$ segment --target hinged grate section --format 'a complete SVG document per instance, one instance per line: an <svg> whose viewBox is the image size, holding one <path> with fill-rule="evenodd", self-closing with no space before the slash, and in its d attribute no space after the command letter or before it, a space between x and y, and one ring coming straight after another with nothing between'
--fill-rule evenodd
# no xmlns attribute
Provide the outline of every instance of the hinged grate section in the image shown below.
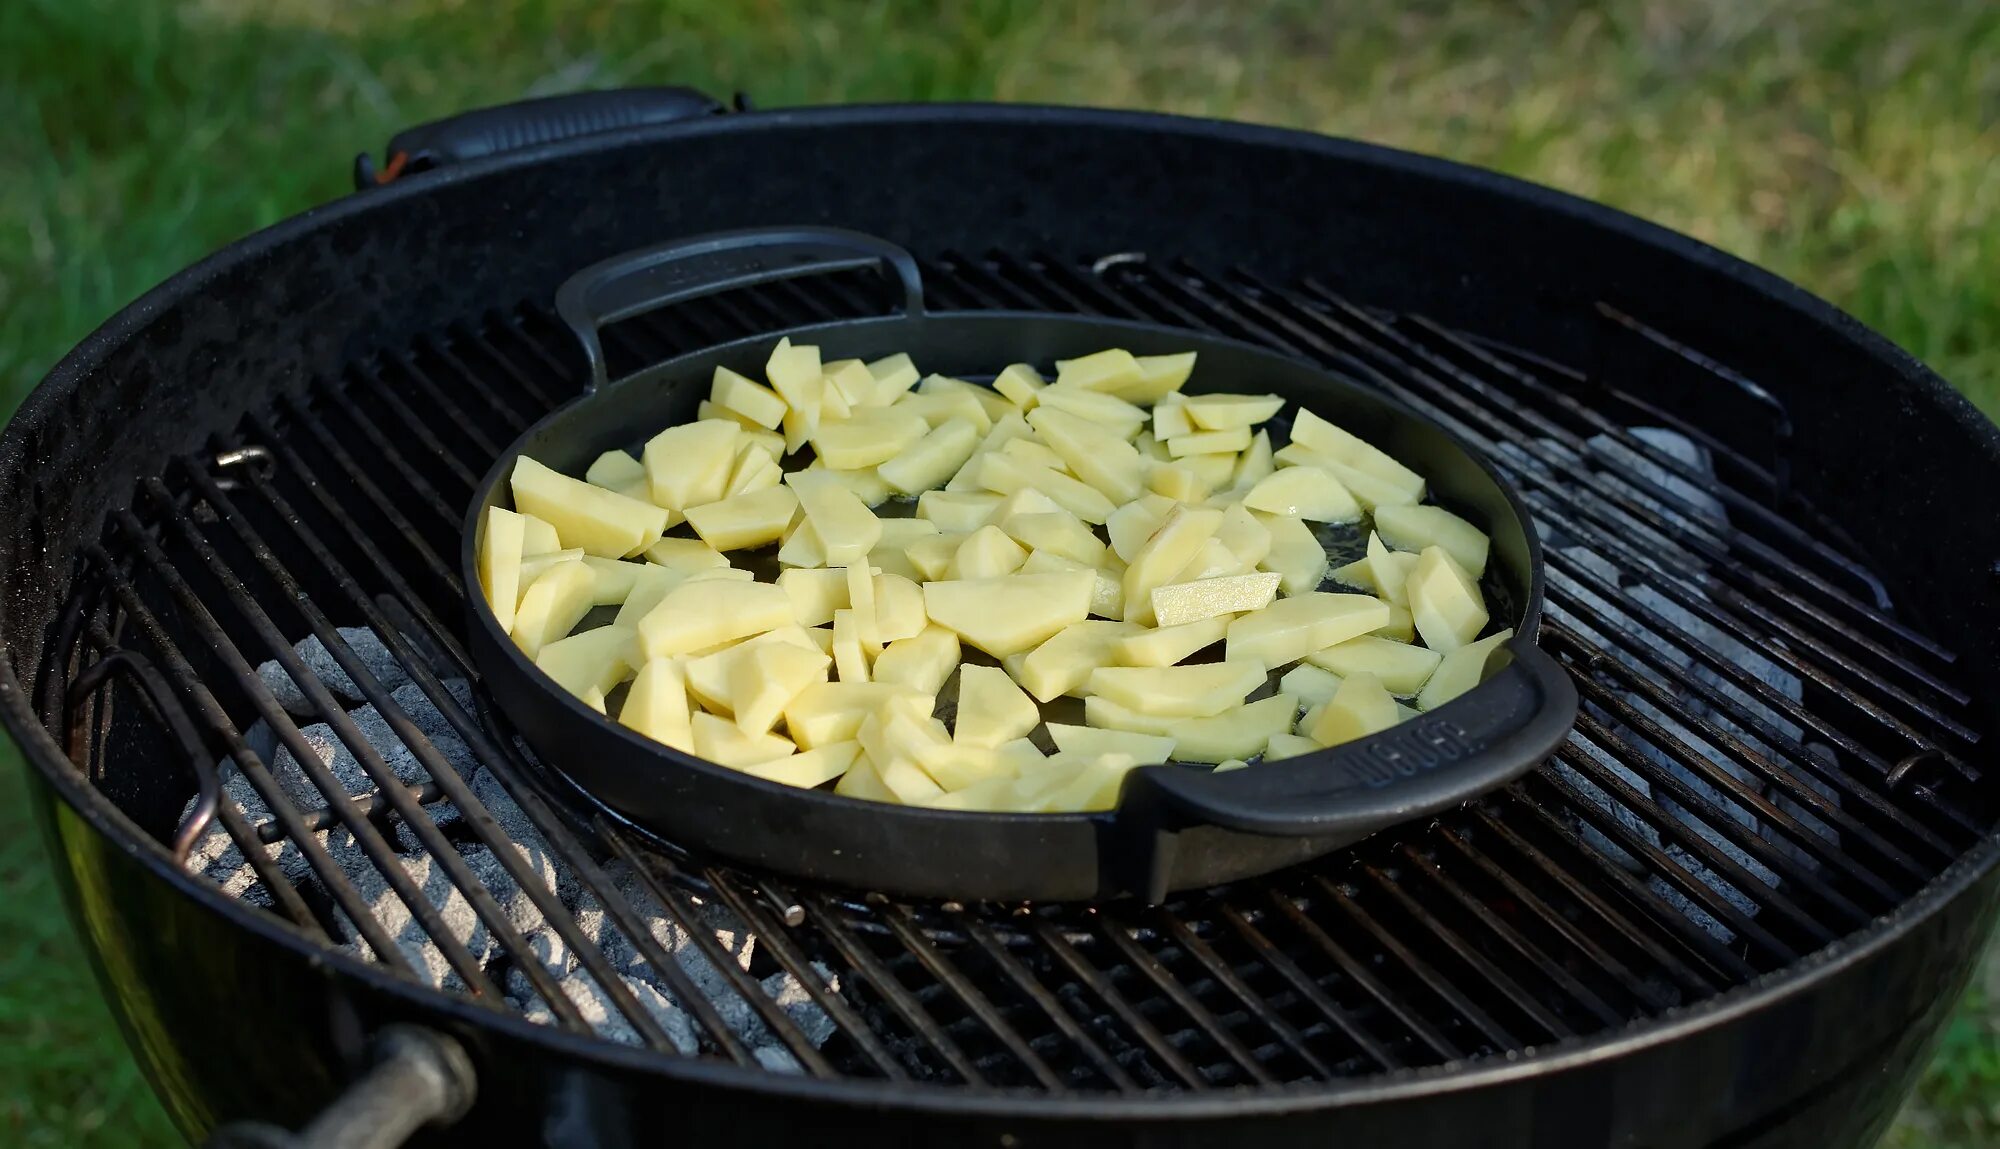
<svg viewBox="0 0 2000 1149"><path fill-rule="evenodd" d="M1757 459L1600 371L1589 377L1500 343L1351 303L1327 287L1120 257L1089 268L1035 257L943 255L925 268L934 307L1092 312L1224 333L1318 361L1431 416L1505 469L1526 493L1547 545L1551 590L1546 643L1575 673L1585 704L1573 738L1550 763L1503 792L1306 867L1154 907L897 905L857 902L701 865L630 829L542 775L481 712L458 633L458 532L474 482L509 439L576 389L581 376L564 332L536 306L489 315L270 402L214 444L142 484L89 555L46 712L83 767L142 752L218 797L196 861L243 895L351 954L492 1006L676 1055L719 1057L776 1071L1040 1092L1186 1090L1330 1081L1495 1054L1611 1031L1789 964L1899 904L1987 827L1968 706L1949 652L1902 621L1849 538L1789 489L1784 410L1753 384L1637 318L1603 308L1606 364L1628 343L1681 382L1738 390L1769 417L1777 456ZM607 332L615 371L742 335L880 311L867 275L779 284L658 312ZM115 650L135 670L65 710L62 687ZM169 841L184 811L133 807L134 817ZM181 743L160 735L180 710Z"/></svg>

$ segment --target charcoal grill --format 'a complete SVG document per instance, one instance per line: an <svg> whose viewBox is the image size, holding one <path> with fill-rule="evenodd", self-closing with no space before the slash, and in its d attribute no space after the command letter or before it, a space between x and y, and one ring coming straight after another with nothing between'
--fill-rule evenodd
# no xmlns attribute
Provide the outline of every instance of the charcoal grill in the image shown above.
<svg viewBox="0 0 2000 1149"><path fill-rule="evenodd" d="M2000 479L2000 434L1912 359L1812 297L1691 241L1549 191L1403 153L1274 130L1115 112L948 106L725 114L686 98L657 120L501 150L445 127L425 133L428 171L395 179L239 243L136 302L62 362L0 438L0 699L106 993L176 1123L239 1144L286 1144L282 1127L443 1141L621 1145L663 1136L996 1144L1390 1141L1438 1145L1861 1146L1887 1125L1992 927L2000 884L1991 755L2000 527L1965 498ZM622 823L527 755L476 690L458 631L457 529L476 479L513 435L578 390L587 373L550 309L552 288L579 265L677 234L805 221L866 229L917 252L934 309L1089 313L1209 331L1319 363L1437 420L1521 487L1548 545L1546 647L1568 667L1584 703L1573 736L1546 765L1498 793L1326 859L1158 905L888 903L723 868ZM869 273L711 296L606 329L613 372L772 329L883 313L893 302ZM227 893L176 856L226 839L250 861ZM603 993L573 1001L545 961L556 941ZM671 922L704 963L671 954L651 922ZM320 725L347 749L337 772L314 753ZM288 755L309 792L271 780Z"/></svg>

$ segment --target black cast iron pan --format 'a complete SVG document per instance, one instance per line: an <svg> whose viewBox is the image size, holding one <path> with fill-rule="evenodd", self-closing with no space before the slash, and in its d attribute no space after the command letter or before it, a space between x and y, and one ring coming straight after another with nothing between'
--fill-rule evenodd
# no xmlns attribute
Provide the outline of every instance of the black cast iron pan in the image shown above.
<svg viewBox="0 0 2000 1149"><path fill-rule="evenodd" d="M685 848L804 879L904 896L970 899L1081 899L1136 894L1158 902L1167 892L1245 878L1324 854L1396 823L1462 803L1525 772L1552 750L1569 729L1577 706L1574 688L1559 666L1534 645L1542 602L1539 544L1512 488L1428 420L1316 367L1213 335L1106 318L1021 312L926 313L914 258L884 240L832 229L798 228L718 234L629 253L579 272L558 293L558 310L582 341L594 376L590 389L525 431L496 461L472 498L462 554L472 655L499 708L543 760L614 809ZM1496 652L1481 686L1435 710L1367 739L1275 764L1219 774L1175 764L1132 770L1115 810L1089 814L988 814L885 805L763 781L655 744L597 713L544 677L501 629L477 588L473 529L489 505L511 503L508 475L522 452L564 473L579 474L605 449L636 449L661 428L693 419L718 363L756 378L780 336L819 345L826 360L908 352L923 371L982 380L1016 360L1039 366L1117 345L1142 355L1197 350L1200 359L1189 389L1277 392L1377 444L1428 478L1434 499L1486 529L1494 544L1484 585L1496 626L1511 625L1516 635ZM684 354L608 382L600 326L702 295L782 279L881 266L901 280L903 314L790 328Z"/></svg>

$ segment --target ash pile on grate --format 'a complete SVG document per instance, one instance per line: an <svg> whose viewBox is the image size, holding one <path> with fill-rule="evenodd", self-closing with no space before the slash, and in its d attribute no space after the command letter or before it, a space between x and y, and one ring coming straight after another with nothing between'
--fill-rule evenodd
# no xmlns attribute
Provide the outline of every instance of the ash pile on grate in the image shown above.
<svg viewBox="0 0 2000 1149"><path fill-rule="evenodd" d="M491 775L383 643L367 628L341 628L342 640L391 695L396 706L469 785L523 865L574 922L576 939L602 952L610 968L682 1053L698 1051L698 1027L657 970L547 845L529 817ZM758 941L726 908L693 898L696 919L685 923L658 903L636 872L617 861L603 868L656 941L768 1070L799 1073L797 1060L697 944L693 929L711 935L724 953L749 975ZM557 986L600 1037L639 1045L639 1033L579 960L578 952L490 848L474 839L448 800L424 807L453 851L487 891ZM279 704L300 720L289 739L261 720L244 733L274 789L301 814L328 804L294 751L295 743L351 797L378 789L347 742L313 705L276 660L261 665L258 674ZM403 873L485 971L531 1020L555 1025L555 1014L438 859L406 824L378 822ZM463 992L466 986L431 936L344 825L311 835L421 979L442 990ZM345 706L343 719L399 780L416 785L430 779L425 767L379 709L361 703L361 692L317 639L309 638L294 648L300 661ZM244 901L269 907L272 898L217 819L197 841L186 864ZM791 974L781 971L753 981L818 1047L834 1032L832 1020ZM223 800L234 803L254 827L273 820L271 806L233 760L222 761ZM296 842L285 839L262 847L286 879L303 890L324 897L324 886ZM331 914L345 936L342 949L364 960L379 960L337 904ZM457 679L443 683L462 708L471 713L471 691ZM814 970L831 991L840 987L831 971L816 964Z"/></svg>
<svg viewBox="0 0 2000 1149"><path fill-rule="evenodd" d="M1553 440L1537 440L1534 452L1503 444L1515 463L1541 472L1571 496L1560 502L1541 489L1525 492L1526 501L1548 552L1559 551L1604 584L1618 588L1623 599L1609 599L1553 565L1546 574L1555 595L1546 612L1641 676L1665 687L1683 709L1786 770L1786 762L1747 722L1760 726L1776 739L1800 745L1803 731L1779 711L1693 656L1660 630L1702 645L1793 701L1803 698L1801 680L1766 655L1749 647L1655 588L1670 583L1684 596L1710 601L1700 586L1668 570L1665 563L1637 572L1615 562L1557 520L1578 521L1575 509L1601 501L1595 493L1577 489L1545 460L1553 458L1590 473L1594 481L1681 527L1728 531L1725 506L1702 486L1606 435L1589 439L1581 455ZM1772 851L1811 872L1819 863L1792 840L1672 755L1671 751L1600 706L1586 701L1583 710L1645 756L1647 761L1771 846ZM1747 917L1758 913L1758 902L1640 814L1565 764L1552 767L1592 802ZM1838 850L1838 833L1775 786L1729 758L1722 748L1628 688L1618 696L1637 713L1796 820L1800 826ZM1576 732L1571 743L1761 883L1776 890L1783 880L1701 816L1622 763L1607 748ZM1657 895L1723 942L1734 941L1734 932L1609 838L1585 823L1581 833L1593 847L1644 878ZM1709 477L1715 474L1707 450L1680 434L1659 428L1632 428L1633 438ZM1654 554L1699 571L1705 564L1673 540L1634 521L1621 541L1642 555ZM1631 649L1635 639L1649 647L1653 656L1727 700L1733 714L1684 689ZM1838 794L1810 774L1793 771L1794 779L1838 807ZM1831 747L1804 741L1805 752L1829 770L1837 763ZM1563 600L1588 608L1590 618L1563 607Z"/></svg>

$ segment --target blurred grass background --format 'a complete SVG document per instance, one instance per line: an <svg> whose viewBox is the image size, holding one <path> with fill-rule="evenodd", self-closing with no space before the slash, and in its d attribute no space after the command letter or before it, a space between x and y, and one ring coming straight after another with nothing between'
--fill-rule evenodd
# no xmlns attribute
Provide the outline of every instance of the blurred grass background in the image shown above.
<svg viewBox="0 0 2000 1149"><path fill-rule="evenodd" d="M750 93L762 104L987 98L1148 108L1314 128L1480 163L1613 204L1695 235L1807 285L1923 357L1990 413L2000 413L2000 5L1978 0L1673 0L1509 2L1088 0L1082 3L734 0L0 0L0 413L11 409L56 358L120 305L214 247L347 190L347 161L406 125L467 107L585 87L664 82ZM0 749L0 1145L170 1145L176 1139L130 1064L63 918L37 840L21 816L13 749ZM2000 1146L2000 960L1989 960L1889 1143L1899 1147Z"/></svg>

